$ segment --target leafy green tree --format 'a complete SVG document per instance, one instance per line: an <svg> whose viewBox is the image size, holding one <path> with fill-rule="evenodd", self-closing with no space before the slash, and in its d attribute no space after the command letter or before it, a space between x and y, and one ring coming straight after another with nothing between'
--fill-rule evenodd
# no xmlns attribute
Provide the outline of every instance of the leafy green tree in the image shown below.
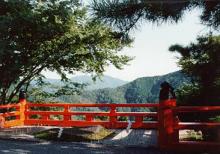
<svg viewBox="0 0 220 154"><path fill-rule="evenodd" d="M113 25L121 31L126 34L131 29L137 26L139 21L146 20L155 23L160 24L164 22L169 22L173 23L178 22L186 11L190 11L195 8L200 8L202 11L200 18L202 23L211 27L219 31L220 23L220 1L218 0L206 1L208 0L198 0L200 1L190 0L185 1L179 0L172 1L162 0L140 0L136 1L130 0L102 0L104 1L93 0L93 4L92 7L95 12L95 16L99 19L111 25ZM188 47L179 49L177 46L170 49L180 52L183 58L180 60L180 64L184 71L189 77L193 77L193 85L188 85L184 87L185 95L181 95L181 99L187 99L187 101L194 100L194 102L199 102L203 104L207 104L207 102L214 102L219 100L218 95L219 80L218 77L219 68L217 67L219 64L217 59L219 59L218 52L214 52L218 47L218 42L216 37L211 39L203 37L198 39L198 44L193 44ZM184 54L179 50L187 50ZM189 61L193 59L200 61L200 62L191 61ZM185 54L189 54L188 59L184 59L187 55ZM203 45L207 48L202 49ZM204 50L205 53L199 52ZM208 53L209 49L213 51L209 52ZM193 90L189 90L193 88ZM207 41L212 40L214 41Z"/></svg>
<svg viewBox="0 0 220 154"><path fill-rule="evenodd" d="M176 90L177 100L177 104L183 106L190 106L201 105L200 103L199 105L200 97L199 95L200 87L197 83L193 82L191 83L183 84L180 88ZM196 103L198 104L195 104Z"/></svg>
<svg viewBox="0 0 220 154"><path fill-rule="evenodd" d="M121 69L130 59L129 57L117 54L121 49L131 43L131 40L127 37L121 37L122 35L101 23L92 19L88 16L87 9L80 4L78 0L46 0L42 1L36 0L0 0L0 72L1 76L0 81L0 103L8 103L15 97L21 87L27 88L31 80L39 77L41 80L41 72L46 69L51 71L55 71L61 75L62 79L66 79L66 73L73 73L77 71L86 72L100 76L108 65L113 64L116 68Z"/></svg>
<svg viewBox="0 0 220 154"><path fill-rule="evenodd" d="M192 77L192 84L185 85L178 93L179 102L184 105L198 105L196 106L203 105L219 105L220 99L220 68L220 51L219 53L220 45L220 36L214 36L210 35L205 37L198 37L196 43L192 43L185 47L177 44L170 47L170 51L174 51L179 52L181 56L179 62L179 64L185 73ZM211 112L205 113L198 112L200 113L195 113L185 114L179 116L180 119L186 121L203 121L218 120L220 112ZM213 129L209 129L203 130L203 138L206 140L215 140L218 133L218 128Z"/></svg>
<svg viewBox="0 0 220 154"><path fill-rule="evenodd" d="M192 78L192 85L187 86L182 90L182 94L188 97L186 102L194 102L194 105L219 105L220 99L219 90L220 92L220 54L219 50L220 46L220 36L207 36L205 37L198 37L196 43L192 43L185 47L177 44L170 47L169 51L174 51L180 53L181 56L179 60L179 64L183 71Z"/></svg>
<svg viewBox="0 0 220 154"><path fill-rule="evenodd" d="M169 21L174 23L179 21L185 12L191 10L195 8L202 8L202 13L200 17L201 22L218 30L220 26L220 0L210 0L212 1L204 0L177 0L173 1L165 0L103 0L101 1L97 0L93 0L92 8L95 12L95 16L100 19L115 26L124 32L126 32L133 28L137 26L139 21L147 20L158 24Z"/></svg>

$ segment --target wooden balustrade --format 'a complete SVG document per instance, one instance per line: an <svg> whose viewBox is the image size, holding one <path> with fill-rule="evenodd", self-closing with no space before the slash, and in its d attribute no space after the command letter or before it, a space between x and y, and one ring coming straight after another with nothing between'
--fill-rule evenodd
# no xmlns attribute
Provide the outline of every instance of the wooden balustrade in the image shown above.
<svg viewBox="0 0 220 154"><path fill-rule="evenodd" d="M203 112L204 114L208 112L220 112L220 106L188 106L175 107L169 104L165 107L164 108L164 104L162 108L159 107L159 126L160 124L159 131L159 145L161 149L179 150L186 151L198 151L209 152L213 151L216 152L220 152L220 142L212 141L179 141L179 130L187 129L194 130L206 130L212 128L213 128L220 133L220 122L195 122L191 121L187 122L181 122L178 117L178 115L192 113L199 113ZM220 138L220 134L219 136L216 136L216 138Z"/></svg>
<svg viewBox="0 0 220 154"><path fill-rule="evenodd" d="M134 117L134 120L132 122L131 128L154 129L158 129L158 144L161 149L169 149L176 150L174 149L188 150L195 151L199 149L204 150L208 150L212 149L220 151L220 143L212 142L179 141L179 130L184 129L192 129L201 130L205 129L216 128L220 130L220 122L180 122L177 116L184 113L185 114L195 112L215 112L220 111L220 106L210 106L194 107L190 106L184 107L176 107L176 100L169 100L155 104L145 103L147 104L72 104L60 103L50 104L26 103L26 99L22 99L19 104L1 105L0 109L3 113L0 113L0 127L3 128L21 125L36 125L68 127L83 127L88 126L101 125L107 128L126 128L128 125L128 121L120 121L117 117ZM137 107L142 108L157 108L157 112L118 112L118 108L129 108L135 108ZM105 108L105 111L82 111L72 110L75 108L89 108ZM83 116L85 119L77 120L73 118L75 116ZM144 118L152 118L156 121L145 121ZM99 117L106 117L103 120ZM53 116L55 118L50 118ZM99 118L97 121L97 116Z"/></svg>
<svg viewBox="0 0 220 154"><path fill-rule="evenodd" d="M20 104L13 104L1 105L0 108L1 113L0 114L0 128L6 128L15 126L22 125L21 118L21 110L20 110L22 106L22 104L18 103Z"/></svg>
<svg viewBox="0 0 220 154"><path fill-rule="evenodd" d="M143 121L144 117L152 117L157 118L157 112L117 112L117 108L122 107L140 107L144 108L153 107L158 107L158 104L43 104L30 103L26 104L26 112L25 110L26 119L24 122L25 125L50 125L66 127L70 127L74 126L79 127L99 125L103 125L104 127L111 128L125 128L129 125L127 121L122 122L117 119L120 116L124 116L128 117L131 116L135 117L135 122L132 123L132 128L147 128L156 129L158 124L157 121L150 122ZM109 108L109 112L102 112L94 111L96 112L82 111L74 111L70 109L72 108L76 108L78 107L82 108L91 107L102 107ZM40 109L40 107L55 108L59 108L59 111L48 111L36 110L36 108ZM85 120L77 120L70 118L73 116L80 116L78 115L85 116ZM102 121L100 118L98 121L94 118L98 116L103 116L108 117L108 121ZM56 119L56 120L48 118L52 115L62 116L62 119ZM42 118L34 118L36 119L30 118L37 115L41 117Z"/></svg>

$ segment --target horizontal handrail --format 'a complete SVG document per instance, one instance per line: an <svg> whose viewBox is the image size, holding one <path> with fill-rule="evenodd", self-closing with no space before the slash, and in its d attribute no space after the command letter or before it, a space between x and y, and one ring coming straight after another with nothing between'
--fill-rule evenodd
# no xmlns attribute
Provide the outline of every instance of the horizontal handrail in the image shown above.
<svg viewBox="0 0 220 154"><path fill-rule="evenodd" d="M35 103L28 103L27 106L30 107L62 107L66 106L71 107L159 107L159 104L152 103L140 104L67 104L65 103L59 104L53 103L55 104L51 104Z"/></svg>
<svg viewBox="0 0 220 154"><path fill-rule="evenodd" d="M20 114L20 112L18 111L14 111L10 112L0 113L0 116L6 117L13 116L19 116Z"/></svg>
<svg viewBox="0 0 220 154"><path fill-rule="evenodd" d="M173 128L175 129L179 129L177 130L182 129L199 129L214 128L220 128L220 122L179 122L177 127Z"/></svg>
<svg viewBox="0 0 220 154"><path fill-rule="evenodd" d="M177 115L183 113L188 113L205 112L216 112L216 111L220 112L220 106L183 106L179 107L173 108L174 115ZM175 124L178 125L175 129L199 129L210 128L214 128L219 127L220 129L220 122L189 122L183 122L179 121L179 122Z"/></svg>
<svg viewBox="0 0 220 154"><path fill-rule="evenodd" d="M76 111L64 113L63 111L26 111L25 114L28 115L32 114L33 116L33 114L48 115L55 115L53 114L58 115L91 115L98 116L96 115L104 116L108 116L112 115L117 116L142 116L153 117L157 117L157 113L155 112L116 112L112 114L113 113L107 112L93 112L81 111L83 112Z"/></svg>
<svg viewBox="0 0 220 154"><path fill-rule="evenodd" d="M0 105L0 109L4 109L13 108L19 108L20 106L20 104L9 104L5 105Z"/></svg>
<svg viewBox="0 0 220 154"><path fill-rule="evenodd" d="M173 108L173 111L176 113L182 113L197 112L209 112L216 111L220 111L220 106L179 106L181 107L177 107Z"/></svg>

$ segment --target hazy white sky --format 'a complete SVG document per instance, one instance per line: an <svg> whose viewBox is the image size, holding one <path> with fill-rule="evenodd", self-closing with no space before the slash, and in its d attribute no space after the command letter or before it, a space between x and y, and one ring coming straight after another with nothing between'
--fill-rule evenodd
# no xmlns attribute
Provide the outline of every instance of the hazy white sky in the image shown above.
<svg viewBox="0 0 220 154"><path fill-rule="evenodd" d="M160 75L172 72L181 69L177 65L177 54L168 51L169 46L176 43L186 45L195 40L198 35L201 35L208 31L208 28L200 24L199 17L200 11L197 9L192 12L185 14L184 19L177 24L173 24L169 23L158 26L154 24L148 23L142 23L140 28L131 32L131 35L135 38L135 42L133 44L131 48L126 48L121 52L127 55L135 57L135 58L128 66L124 66L124 70L118 70L110 66L104 74L124 80L130 81L140 77ZM59 78L57 74L50 72L43 72L44 75L49 78ZM72 75L68 76L71 77Z"/></svg>

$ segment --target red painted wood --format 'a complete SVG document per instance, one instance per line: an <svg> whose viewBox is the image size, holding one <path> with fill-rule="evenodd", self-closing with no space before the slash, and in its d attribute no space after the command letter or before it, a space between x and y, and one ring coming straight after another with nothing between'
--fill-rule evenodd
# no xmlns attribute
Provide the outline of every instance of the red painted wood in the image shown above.
<svg viewBox="0 0 220 154"><path fill-rule="evenodd" d="M85 112L87 111L83 112L84 111L80 112L72 112L64 113L61 111L26 111L25 114L28 115L40 114L43 115L52 115L50 114L55 115L86 115L103 116L108 116L111 114L108 112ZM135 116L152 117L157 117L157 112L117 112L116 111L115 116Z"/></svg>
<svg viewBox="0 0 220 154"><path fill-rule="evenodd" d="M175 113L184 113L199 112L209 112L216 111L220 111L220 106L180 106L182 107L177 107L173 109Z"/></svg>
<svg viewBox="0 0 220 154"><path fill-rule="evenodd" d="M26 114L27 118L31 116L32 115L41 115L43 118L34 121L38 123L43 122L42 124L44 125L49 125L49 123L47 124L45 122L45 117L47 117L51 115L60 115L64 116L63 122L61 123L66 123L61 125L66 126L71 126L73 125L73 121L69 118L73 115L85 115L86 119L84 122L78 123L76 123L80 125L78 126L85 126L97 124L97 122L98 121L94 121L94 117L97 116L105 116L109 117L109 122L108 120L107 127L110 128L125 128L129 125L128 124L127 122L118 122L117 119L118 116L134 116L136 120L132 125L133 128L156 128L158 124L152 123L143 123L143 117L157 117L157 113L155 112L118 112L116 111L117 107L158 107L158 104L36 104L28 103L27 105L27 109L25 112L25 116ZM68 110L72 107L109 107L109 112L86 112L72 111ZM34 107L58 107L64 110L61 111L32 111L31 108ZM24 124L28 124L32 124L28 122L33 122L33 120L34 119L27 119ZM52 122L54 126L55 124L53 123L57 123L57 121L53 122ZM106 126L106 122L102 123ZM74 122L74 126L76 125L75 120ZM100 124L99 120L98 124Z"/></svg>
<svg viewBox="0 0 220 154"><path fill-rule="evenodd" d="M174 129L175 119L173 114L173 110L172 110L176 105L175 106L176 101L174 100L167 100L159 103L158 116L158 121L159 125L158 132L159 133L158 138L158 143L160 148L163 149L168 147L174 142L178 141L176 134L176 132Z"/></svg>
<svg viewBox="0 0 220 154"><path fill-rule="evenodd" d="M174 128L179 130L182 129L198 129L213 128L219 128L220 130L220 123L218 122L181 122Z"/></svg>
<svg viewBox="0 0 220 154"><path fill-rule="evenodd" d="M9 104L7 105L0 105L0 109L4 109L15 108L20 108L20 104Z"/></svg>
<svg viewBox="0 0 220 154"><path fill-rule="evenodd" d="M62 107L66 106L71 107L158 107L159 105L154 103L138 104L65 104L67 103L63 104L65 103L55 104L54 102L54 104L34 103L29 103L27 104L29 108L32 107Z"/></svg>
<svg viewBox="0 0 220 154"><path fill-rule="evenodd" d="M20 104L16 104L4 105L0 106L0 109L6 108L7 109L13 108L17 111L12 112L8 112L0 114L3 120L3 126L4 128L21 125L40 125L49 126L72 127L85 127L90 126L101 125L107 128L125 128L128 126L128 122L124 121L119 121L116 119L120 116L131 116L135 117L135 121L132 122L131 128L138 129L158 129L159 134L158 139L159 147L163 149L180 149L188 146L189 150L195 150L199 148L199 146L208 145L207 147L211 148L215 148L220 147L220 145L212 142L198 142L184 141L186 142L179 141L179 129L195 129L220 128L220 123L200 122L201 123L189 122L179 122L176 115L183 113L200 112L209 112L220 111L220 106L214 106L192 107L191 106L185 107L175 107L175 100L169 100L161 102L158 104L152 104L148 103L144 104L65 104L46 104L26 103L26 100L21 100ZM145 107L143 108L153 107L158 108L158 112L117 112L117 107ZM72 108L76 108L78 107L105 107L110 108L108 112L87 112L72 111ZM59 107L62 111L44 111L32 110L33 107L37 108L38 107ZM70 118L74 115L85 115L85 121L77 121ZM143 121L143 117L157 117L158 121L149 121L147 122ZM61 115L63 118L60 120L51 120L49 117L52 115ZM96 120L95 117L97 116L104 116L108 117L106 121ZM42 119L30 119L30 115L40 115ZM15 120L5 121L4 119L11 116L15 116L17 118Z"/></svg>

